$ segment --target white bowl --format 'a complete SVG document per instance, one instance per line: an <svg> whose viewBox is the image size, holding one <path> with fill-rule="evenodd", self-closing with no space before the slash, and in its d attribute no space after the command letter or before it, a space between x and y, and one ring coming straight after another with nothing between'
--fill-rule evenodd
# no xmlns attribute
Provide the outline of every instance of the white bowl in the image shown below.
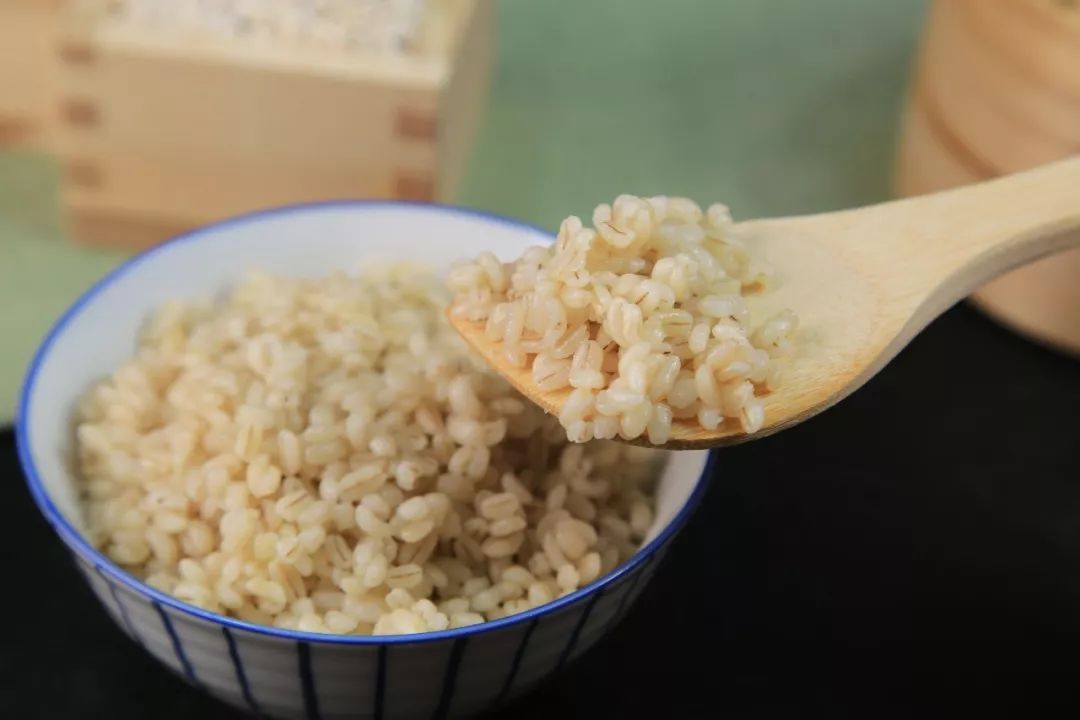
<svg viewBox="0 0 1080 720"><path fill-rule="evenodd" d="M211 295L227 288L251 268L298 276L320 276L374 259L412 258L443 269L453 260L489 249L508 260L528 246L552 241L548 232L505 218L458 208L393 202L333 202L272 210L236 218L181 236L133 259L96 284L63 315L38 349L25 381L17 419L18 450L35 502L74 556L76 563L107 612L132 639L192 684L236 706L277 717L338 718L440 717L473 714L518 695L578 656L616 624L651 577L670 540L701 497L710 464L706 452L673 452L660 480L656 522L643 548L627 563L583 589L540 608L482 625L417 635L381 637L338 636L290 631L250 624L201 610L151 588L118 567L83 539L74 471L72 413L77 401L89 387L135 353L137 331L153 309L170 298Z"/></svg>

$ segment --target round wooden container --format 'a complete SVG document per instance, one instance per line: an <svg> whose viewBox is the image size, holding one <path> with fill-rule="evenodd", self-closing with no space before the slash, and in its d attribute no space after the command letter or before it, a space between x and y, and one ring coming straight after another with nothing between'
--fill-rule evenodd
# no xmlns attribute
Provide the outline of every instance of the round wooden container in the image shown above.
<svg viewBox="0 0 1080 720"><path fill-rule="evenodd" d="M896 176L896 193L905 196L936 191L1022 170L1080 152L1080 0L934 0L930 7L904 119ZM1029 337L1080 354L1080 249L1041 260L989 283L972 296L975 303L997 320Z"/></svg>

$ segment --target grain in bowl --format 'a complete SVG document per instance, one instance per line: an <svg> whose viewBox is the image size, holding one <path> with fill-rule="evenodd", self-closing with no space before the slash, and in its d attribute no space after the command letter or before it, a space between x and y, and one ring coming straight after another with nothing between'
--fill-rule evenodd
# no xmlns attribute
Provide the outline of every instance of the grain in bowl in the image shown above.
<svg viewBox="0 0 1080 720"><path fill-rule="evenodd" d="M494 247L504 261L553 238L547 231L510 219L460 208L383 201L342 201L276 209L224 221L167 242L124 263L74 302L43 340L26 375L14 430L29 492L95 599L72 598L72 611L89 615L101 610L136 646L200 690L257 715L300 718L317 716L337 718L471 716L506 704L567 667L617 628L649 589L668 552L717 475L717 453L696 451L664 453L651 500L654 521L633 557L586 587L534 609L478 624L417 634L382 635L315 633L245 622L234 615L207 611L152 587L90 542L74 429L76 407L88 391L133 358L149 317L174 298L220 297L254 266L273 275L319 279L338 271L406 258L421 258L435 268L448 268L456 260Z"/></svg>
<svg viewBox="0 0 1080 720"><path fill-rule="evenodd" d="M557 423L472 359L441 315L447 298L435 276L411 265L399 264L311 281L255 274L220 302L175 302L162 307L143 333L136 356L86 395L79 410L77 441L84 514L89 538L112 559L152 586L194 605L254 623L305 631L351 634L416 633L474 624L536 607L583 587L629 558L652 525L652 484L656 453L609 442L571 445Z"/></svg>

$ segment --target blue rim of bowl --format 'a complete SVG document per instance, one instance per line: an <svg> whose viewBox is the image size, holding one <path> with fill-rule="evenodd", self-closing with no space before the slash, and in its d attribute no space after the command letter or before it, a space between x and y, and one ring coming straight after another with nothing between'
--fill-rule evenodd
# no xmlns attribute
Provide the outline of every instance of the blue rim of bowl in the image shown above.
<svg viewBox="0 0 1080 720"><path fill-rule="evenodd" d="M632 572L664 546L687 521L702 499L710 475L716 466L717 450L711 450L692 492L675 516L652 540L616 569L575 592L539 607L492 621L460 628L404 635L361 636L357 635L335 635L283 629L243 621L196 607L149 586L124 570L90 544L59 511L45 489L30 449L29 431L26 424L30 401L40 367L56 339L73 319L105 288L152 256L176 244L192 241L225 228L290 214L332 209L394 209L411 208L429 212L472 217L541 234L550 240L553 236L548 230L516 219L468 207L409 201L356 199L352 200L335 200L288 205L243 214L197 228L169 239L128 259L91 286L55 322L36 350L25 377L20 395L15 425L17 451L31 495L42 514L69 548L129 590L196 619L250 633L295 642L344 645L402 645L446 640L494 631L553 614L610 585Z"/></svg>

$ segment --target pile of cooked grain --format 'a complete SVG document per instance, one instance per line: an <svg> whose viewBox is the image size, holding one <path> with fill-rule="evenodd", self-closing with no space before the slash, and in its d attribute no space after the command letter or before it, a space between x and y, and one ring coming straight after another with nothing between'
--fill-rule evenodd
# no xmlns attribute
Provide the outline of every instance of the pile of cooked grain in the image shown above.
<svg viewBox="0 0 1080 720"><path fill-rule="evenodd" d="M410 633L470 625L538 606L590 583L631 556L651 526L655 453L615 443L570 444L558 424L468 357L462 342L441 317L446 298L436 278L413 267L397 265L355 276L308 280L253 275L222 303L174 303L163 307L143 334L136 357L91 391L81 405L77 433L87 533L110 557L152 585L186 602L255 623L308 631L363 634ZM687 261L673 259L667 284L698 282ZM533 252L515 275L514 287L536 286L523 275L544 258ZM556 256L562 259L582 232L568 222ZM588 349L574 376L595 367ZM688 341L700 346L696 328L689 327ZM614 319L627 313L625 302L612 311ZM602 360L606 345L592 338ZM482 265L497 278L503 269Z"/></svg>
<svg viewBox="0 0 1080 720"><path fill-rule="evenodd" d="M727 207L713 204L706 212L689 199L669 197L640 198L623 194L611 205L598 205L593 215L593 228L586 228L576 216L563 221L555 245L532 248L514 263L503 265L489 252L452 270L447 281L455 296L454 312L484 324L487 338L500 344L509 364L530 368L537 387L546 391L571 390L558 416L572 442L615 438L633 439L645 435L654 446L666 443L674 421L691 421L710 431L731 417L748 433L762 427L765 409L755 393L774 389L780 381L780 368L774 359L787 353L797 322L789 310L753 325L743 295L762 288L769 270L753 258L734 230Z"/></svg>
<svg viewBox="0 0 1080 720"><path fill-rule="evenodd" d="M169 36L200 40L210 38L219 40L260 44L268 47L313 49L338 53L394 53L404 51L415 36L429 0L250 0L80 0L91 12L103 4L108 11L106 22L113 26L141 33L155 32Z"/></svg>

